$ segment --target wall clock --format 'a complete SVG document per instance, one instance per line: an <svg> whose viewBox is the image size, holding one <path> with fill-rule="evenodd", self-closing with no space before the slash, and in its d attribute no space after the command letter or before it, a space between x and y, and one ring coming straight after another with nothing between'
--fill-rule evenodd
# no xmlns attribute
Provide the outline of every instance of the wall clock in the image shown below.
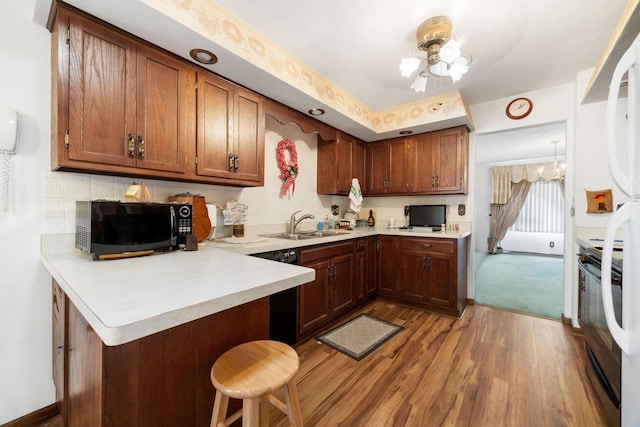
<svg viewBox="0 0 640 427"><path fill-rule="evenodd" d="M531 112L533 108L533 104L531 100L527 98L516 98L509 103L506 108L506 114L510 119L517 120L522 119L528 116Z"/></svg>

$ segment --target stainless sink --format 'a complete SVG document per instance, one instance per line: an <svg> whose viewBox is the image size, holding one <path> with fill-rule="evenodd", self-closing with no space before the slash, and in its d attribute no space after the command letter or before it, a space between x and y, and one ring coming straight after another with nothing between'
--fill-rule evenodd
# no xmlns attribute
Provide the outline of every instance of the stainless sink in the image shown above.
<svg viewBox="0 0 640 427"><path fill-rule="evenodd" d="M277 238L292 240L296 240L307 239L321 237L323 236L316 236L314 231L313 233L315 234L309 234L305 232L303 233L290 234L288 233L283 233L265 234L261 235L262 237Z"/></svg>
<svg viewBox="0 0 640 427"><path fill-rule="evenodd" d="M351 232L344 230L328 230L320 231L311 230L307 231L301 231L294 234L284 233L264 234L260 236L266 237L286 239L293 240L297 240L318 238L335 236L344 234L348 234Z"/></svg>

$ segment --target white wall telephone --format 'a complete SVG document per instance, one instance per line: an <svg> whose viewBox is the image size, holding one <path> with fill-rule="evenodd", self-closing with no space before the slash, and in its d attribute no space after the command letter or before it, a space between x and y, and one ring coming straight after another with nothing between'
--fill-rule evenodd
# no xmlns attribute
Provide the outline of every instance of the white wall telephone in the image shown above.
<svg viewBox="0 0 640 427"><path fill-rule="evenodd" d="M0 211L7 212L9 209L9 197L10 165L10 155L15 153L17 149L18 137L18 114L16 110L8 107L0 107Z"/></svg>

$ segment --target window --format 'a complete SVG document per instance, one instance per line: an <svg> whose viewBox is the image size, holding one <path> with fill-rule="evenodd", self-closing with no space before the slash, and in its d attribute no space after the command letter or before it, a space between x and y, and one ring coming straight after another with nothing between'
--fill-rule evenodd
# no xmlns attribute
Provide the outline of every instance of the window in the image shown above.
<svg viewBox="0 0 640 427"><path fill-rule="evenodd" d="M508 229L513 231L550 233L564 233L564 196L560 185L558 181L537 181L532 183L526 200L516 222Z"/></svg>

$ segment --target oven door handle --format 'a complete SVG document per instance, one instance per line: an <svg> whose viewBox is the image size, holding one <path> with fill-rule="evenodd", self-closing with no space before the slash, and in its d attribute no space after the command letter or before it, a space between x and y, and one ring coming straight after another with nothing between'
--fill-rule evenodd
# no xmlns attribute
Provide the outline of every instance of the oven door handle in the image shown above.
<svg viewBox="0 0 640 427"><path fill-rule="evenodd" d="M622 207L615 212L607 227L603 247L601 279L602 295L605 316L607 324L612 336L620 348L625 354L629 355L630 351L629 344L629 333L622 328L618 323L615 317L613 304L611 272L612 267L613 247L616 232L619 227L630 220L631 216L631 207L632 203L625 203Z"/></svg>

